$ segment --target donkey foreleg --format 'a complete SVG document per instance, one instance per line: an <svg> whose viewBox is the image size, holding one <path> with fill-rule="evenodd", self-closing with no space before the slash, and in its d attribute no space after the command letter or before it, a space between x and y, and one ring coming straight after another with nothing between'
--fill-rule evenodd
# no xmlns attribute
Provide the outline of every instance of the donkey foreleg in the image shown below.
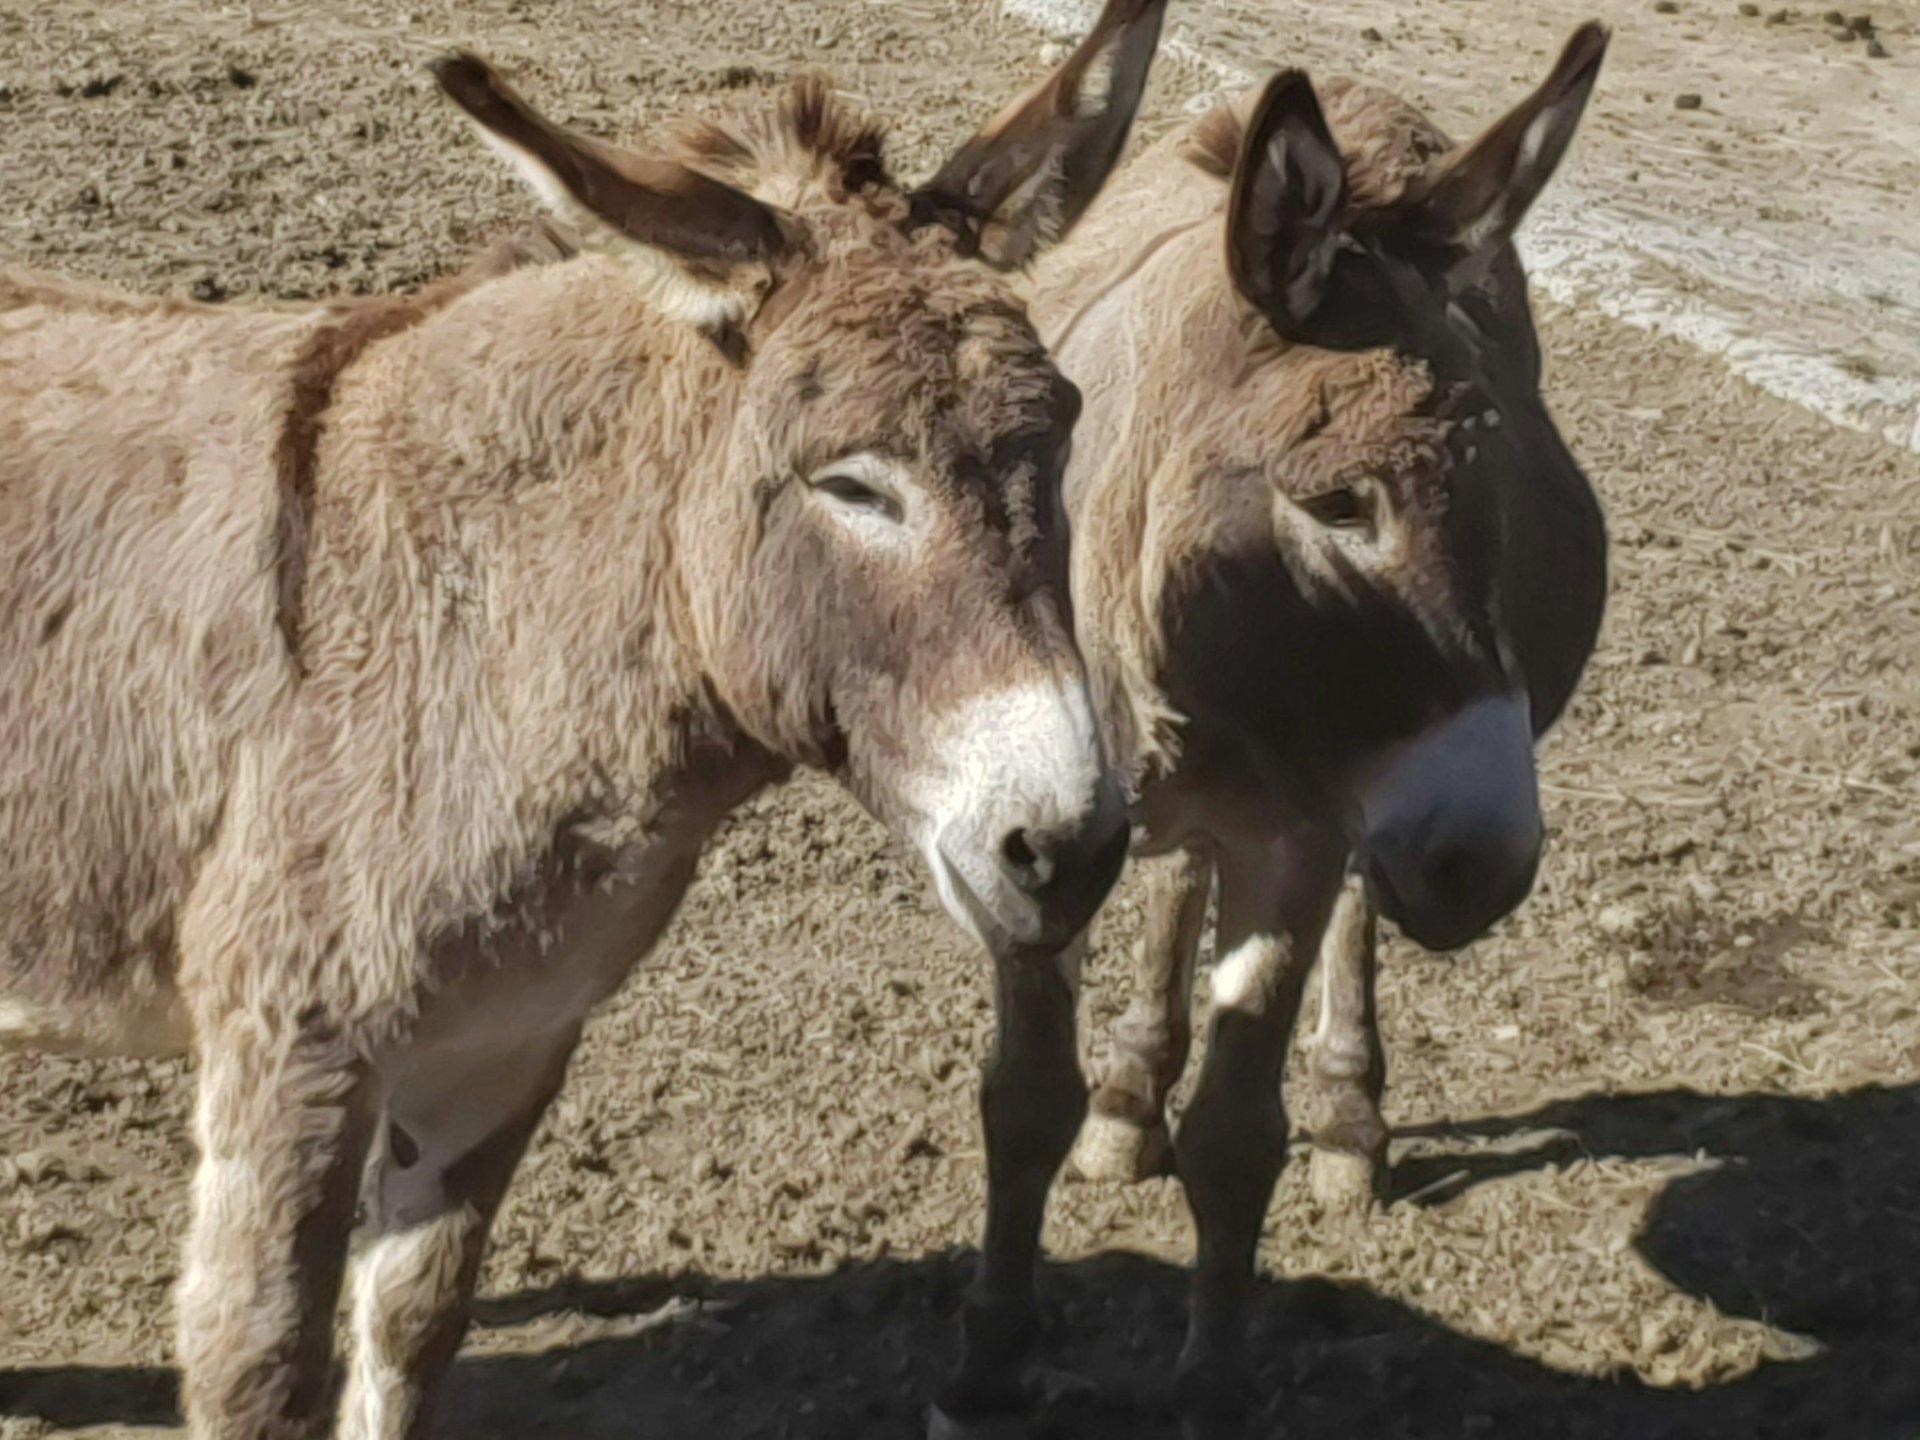
<svg viewBox="0 0 1920 1440"><path fill-rule="evenodd" d="M1173 1163L1165 1112L1168 1097L1184 1070L1190 1053L1192 986L1213 875L1212 860L1198 851L1185 850L1140 861L1146 885L1146 926L1133 958L1134 997L1114 1028L1104 1062L1098 1067L1089 1115L1073 1154L1074 1168L1087 1178L1135 1181L1166 1173Z"/></svg>
<svg viewBox="0 0 1920 1440"><path fill-rule="evenodd" d="M1176 1138L1176 1165L1194 1218L1198 1241L1187 1338L1180 1360L1177 1388L1188 1440L1225 1440L1240 1434L1253 1397L1245 1340L1260 1235L1271 1194L1286 1159L1288 1124L1280 1089L1288 1043L1314 953L1337 884L1337 873L1312 854L1293 854L1262 869L1262 856L1222 855L1218 954L1212 979L1213 1009L1199 1083Z"/></svg>
<svg viewBox="0 0 1920 1440"><path fill-rule="evenodd" d="M325 1429L335 1315L362 1165L374 1124L375 1103L367 1068L341 1034L310 1012L282 1020L239 1012L203 1019L196 1039L201 1068L194 1125L200 1156L193 1187L193 1215L178 1300L178 1337L185 1413L191 1440L308 1440Z"/></svg>
<svg viewBox="0 0 1920 1440"><path fill-rule="evenodd" d="M561 1084L580 1033L576 1024L531 1038L505 1053L489 1048L467 1054L423 1056L399 1076L388 1101L384 1137L366 1179L366 1247L353 1263L353 1351L338 1440L420 1440L429 1433L434 1398L467 1329L471 1298L492 1221L525 1148Z"/></svg>
<svg viewBox="0 0 1920 1440"><path fill-rule="evenodd" d="M1321 1007L1309 1067L1326 1105L1326 1119L1314 1136L1315 1148L1310 1157L1312 1191L1325 1207L1341 1210L1362 1210L1386 1198L1388 1131L1379 1109L1385 1081L1385 1058L1379 1035L1375 991L1377 945L1375 915L1363 878L1349 873L1343 884L1320 948Z"/></svg>
<svg viewBox="0 0 1920 1440"><path fill-rule="evenodd" d="M932 1413L931 1440L1004 1433L1026 1407L1022 1378L1037 1337L1035 1277L1048 1193L1086 1113L1087 1091L1077 1056L1076 1006L1084 937L1060 955L1013 953L995 959L997 1029L980 1096L988 1175L986 1227L977 1271L962 1311L962 1362Z"/></svg>

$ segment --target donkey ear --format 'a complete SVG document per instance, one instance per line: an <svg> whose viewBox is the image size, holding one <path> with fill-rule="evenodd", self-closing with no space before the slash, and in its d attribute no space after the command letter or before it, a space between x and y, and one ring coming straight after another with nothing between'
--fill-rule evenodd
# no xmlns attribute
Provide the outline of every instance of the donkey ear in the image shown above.
<svg viewBox="0 0 1920 1440"><path fill-rule="evenodd" d="M1045 81L1010 105L951 156L935 177L910 195L912 224L943 223L959 237L963 248L1003 268L1015 268L1065 235L1097 195L1123 150L1150 71L1167 0L1109 0L1088 36Z"/></svg>
<svg viewBox="0 0 1920 1440"><path fill-rule="evenodd" d="M1415 203L1422 230L1468 257L1508 241L1561 162L1577 129L1595 83L1610 39L1608 28L1592 20L1575 31L1547 79L1535 91L1438 172Z"/></svg>
<svg viewBox="0 0 1920 1440"><path fill-rule="evenodd" d="M705 280L721 281L735 265L773 260L795 245L795 230L781 212L724 183L678 163L634 155L567 131L536 113L488 64L471 54L461 53L437 59L430 66L442 90L474 121L483 140L506 157L545 205L592 237L614 238L666 255Z"/></svg>
<svg viewBox="0 0 1920 1440"><path fill-rule="evenodd" d="M1344 163L1307 75L1291 69L1271 79L1251 116L1232 180L1227 229L1228 267L1234 285L1286 339L1303 340L1317 333L1316 317L1326 297L1335 260L1345 236L1348 192Z"/></svg>

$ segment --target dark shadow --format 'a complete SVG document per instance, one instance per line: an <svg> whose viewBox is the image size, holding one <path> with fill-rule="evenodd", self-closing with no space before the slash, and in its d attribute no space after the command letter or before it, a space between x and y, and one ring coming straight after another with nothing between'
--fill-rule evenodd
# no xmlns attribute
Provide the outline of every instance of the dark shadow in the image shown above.
<svg viewBox="0 0 1920 1440"><path fill-rule="evenodd" d="M58 1429L74 1429L109 1423L140 1426L180 1425L177 1378L174 1370L149 1367L117 1368L66 1366L0 1370L0 1417L24 1417L41 1420Z"/></svg>
<svg viewBox="0 0 1920 1440"><path fill-rule="evenodd" d="M1420 1131L1429 1143L1449 1137L1456 1153L1402 1164L1401 1192L1419 1188L1424 1166L1459 1178L1450 1193L1584 1155L1644 1157L1703 1154L1722 1165L1669 1183L1637 1240L1648 1259L1680 1285L1729 1312L1754 1316L1815 1338L1822 1348L1805 1360L1775 1362L1731 1383L1684 1392L1564 1374L1448 1330L1420 1313L1355 1285L1313 1280L1263 1285L1252 1324L1266 1402L1251 1435L1258 1440L1472 1440L1920 1440L1920 1087L1863 1090L1816 1100L1678 1092L1571 1100L1530 1113ZM923 1433L924 1405L952 1363L952 1314L967 1276L967 1255L854 1265L831 1276L724 1281L698 1276L562 1284L483 1302L474 1344L450 1384L438 1433L450 1440L905 1440ZM1054 1375L1031 1440L1162 1440L1177 1433L1168 1391L1184 1310L1185 1273L1154 1259L1114 1253L1048 1270L1049 1364L1090 1384ZM168 1423L174 1402L171 1377L162 1371L73 1369L0 1372L0 1415L42 1416L58 1426Z"/></svg>
<svg viewBox="0 0 1920 1440"><path fill-rule="evenodd" d="M1492 1142L1485 1152L1447 1153L1403 1161L1394 1171L1393 1192L1440 1204L1478 1185L1588 1157L1699 1159L1704 1167L1665 1184L1635 1239L1640 1253L1674 1284L1730 1314L1754 1318L1816 1342L1822 1352L1797 1363L1771 1365L1735 1384L1672 1397L1686 1435L1920 1436L1920 1086L1867 1087L1830 1096L1712 1095L1683 1089L1552 1102L1526 1114L1400 1130L1399 1138Z"/></svg>

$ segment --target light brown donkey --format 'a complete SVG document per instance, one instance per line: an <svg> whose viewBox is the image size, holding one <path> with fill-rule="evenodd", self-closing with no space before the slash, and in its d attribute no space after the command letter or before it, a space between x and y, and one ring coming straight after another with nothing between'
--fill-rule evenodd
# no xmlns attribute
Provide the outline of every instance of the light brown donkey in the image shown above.
<svg viewBox="0 0 1920 1440"><path fill-rule="evenodd" d="M1450 949L1476 936L1529 892L1543 839L1531 744L1565 706L1593 645L1604 605L1606 545L1600 506L1540 398L1541 356L1511 235L1567 150L1597 75L1608 37L1592 24L1577 32L1542 87L1472 146L1456 150L1416 109L1389 93L1347 83L1316 90L1295 71L1205 118L1132 164L1031 281L1036 317L1088 405L1068 480L1077 624L1109 747L1127 775L1154 890L1133 1005L1117 1028L1077 1158L1088 1173L1130 1177L1174 1163L1196 1218L1199 1254L1180 1387L1190 1435L1237 1434L1249 1399L1242 1334L1258 1236L1287 1142L1279 1079L1305 979L1317 951L1327 956L1327 1025L1315 1058L1336 1089L1336 1127L1322 1139L1378 1160L1387 1140L1377 1109L1382 1070L1372 1011L1372 916L1376 905L1422 945ZM1176 1142L1168 1142L1163 1107L1187 1060L1192 970L1214 877L1218 876L1218 955L1205 1066Z"/></svg>
<svg viewBox="0 0 1920 1440"><path fill-rule="evenodd" d="M1042 1035L1071 1020L1056 952L1084 926L1121 866L1127 827L1071 635L1061 476L1079 398L1052 365L1009 285L966 251L1013 264L1076 219L1122 147L1159 30L1158 3L1117 3L1063 71L961 151L932 192L905 193L887 176L878 132L810 80L728 122L694 125L665 156L630 155L552 127L471 56L440 62L439 81L567 222L420 295L310 308L221 309L106 293L20 270L0 276L0 1044L197 1053L199 1164L179 1311L185 1409L195 1440L275 1440L325 1429L332 1330L358 1200L371 1231L352 1278L355 1347L338 1430L365 1439L424 1435L435 1385L457 1348L488 1227L530 1134L560 1084L585 1018L657 939L725 812L798 764L826 767L923 855L950 910L993 950L1006 1009L985 1112L996 1196L986 1293L1016 1311L1033 1246L1004 1191L1038 1136L1063 1154L1085 1108L1018 1105Z"/></svg>

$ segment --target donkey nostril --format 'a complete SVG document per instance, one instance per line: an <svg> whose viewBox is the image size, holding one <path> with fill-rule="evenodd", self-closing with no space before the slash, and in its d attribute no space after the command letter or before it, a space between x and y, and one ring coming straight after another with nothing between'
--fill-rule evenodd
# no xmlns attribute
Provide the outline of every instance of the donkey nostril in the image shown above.
<svg viewBox="0 0 1920 1440"><path fill-rule="evenodd" d="M408 1169L417 1163L420 1157L419 1146L415 1139L397 1124L389 1122L389 1142L390 1152L397 1167L401 1169Z"/></svg>
<svg viewBox="0 0 1920 1440"><path fill-rule="evenodd" d="M1036 849L1029 831L1017 829L1006 835L1001 848L1004 861L1022 888L1032 891L1043 888L1051 878L1054 866L1050 856Z"/></svg>

